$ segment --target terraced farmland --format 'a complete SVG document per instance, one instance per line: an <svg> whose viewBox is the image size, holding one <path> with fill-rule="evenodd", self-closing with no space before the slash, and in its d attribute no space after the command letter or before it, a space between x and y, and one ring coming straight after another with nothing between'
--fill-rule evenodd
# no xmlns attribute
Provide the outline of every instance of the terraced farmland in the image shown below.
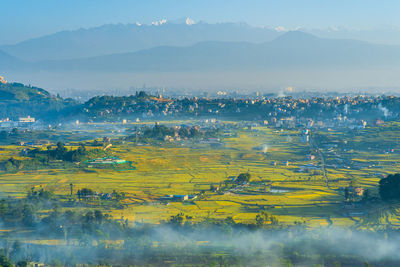
<svg viewBox="0 0 400 267"><path fill-rule="evenodd" d="M344 195L339 189L348 185L352 181L376 194L376 185L379 180L378 173L391 173L399 170L399 153L386 154L377 152L376 148L367 151L357 148L356 143L347 149L338 147L328 149L322 145L339 143L345 140L339 136L351 138L344 133L330 132L313 133L314 142L301 142L301 131L280 130L264 127L253 127L252 129L236 128L234 137L222 137L223 146L215 148L209 145L189 142L166 143L160 146L152 145L139 145L133 142L118 143L111 148L110 154L133 163L137 170L119 171L78 166L71 168L44 169L35 171L20 171L0 174L1 196L22 197L33 187L44 188L62 196L69 196L71 183L75 191L82 188L89 188L98 192L125 192L125 198L118 207L102 205L100 201L91 203L118 218L122 217L132 222L142 222L157 223L181 212L196 221L212 218L222 219L230 216L237 222L249 223L254 222L255 217L262 209L277 217L280 223L289 224L300 222L311 226L332 225L352 225L361 221L360 216L347 216L343 207ZM212 191L210 186L225 187L233 177L246 172L251 174L250 184L232 186L224 191ZM4 146L0 152L1 159L12 157L23 159L20 146ZM159 201L165 195L196 195L197 199L186 201ZM354 164L358 164L362 167L350 168L330 163L336 158L347 158ZM357 142L361 142L377 129L369 128L358 133ZM379 170L374 166L367 166L364 162L372 162L380 160ZM322 170L325 167L329 183L328 188ZM389 138L388 143L397 136L392 134L381 138ZM314 159L306 158L309 153L316 155ZM325 157L326 165L322 166L321 155ZM399 221L395 215L392 222ZM316 145L322 154L316 152ZM395 124L387 127L397 127Z"/></svg>

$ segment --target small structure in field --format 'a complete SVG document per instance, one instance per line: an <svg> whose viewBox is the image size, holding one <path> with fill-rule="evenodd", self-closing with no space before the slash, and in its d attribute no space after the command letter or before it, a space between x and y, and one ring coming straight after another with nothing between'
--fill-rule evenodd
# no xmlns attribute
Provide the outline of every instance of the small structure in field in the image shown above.
<svg viewBox="0 0 400 267"><path fill-rule="evenodd" d="M315 156L315 155L310 154L308 155L307 156L307 160L312 161L313 159L314 161L316 157Z"/></svg>
<svg viewBox="0 0 400 267"><path fill-rule="evenodd" d="M183 201L192 200L197 198L197 195L169 195L159 198L162 200L179 201Z"/></svg>
<svg viewBox="0 0 400 267"><path fill-rule="evenodd" d="M90 168L94 167L101 168L107 168L111 167L115 170L118 171L125 171L136 170L136 167L132 165L133 163L134 162L125 160L115 157L111 156L107 156L107 157L89 160L82 162L85 164Z"/></svg>
<svg viewBox="0 0 400 267"><path fill-rule="evenodd" d="M364 188L360 187L349 187L349 191L355 194L356 196L361 197L364 195L364 190L365 192Z"/></svg>
<svg viewBox="0 0 400 267"><path fill-rule="evenodd" d="M86 163L93 164L122 164L127 162L126 160L120 159L116 157L102 157L104 158L90 160Z"/></svg>
<svg viewBox="0 0 400 267"><path fill-rule="evenodd" d="M288 161L284 161L283 164L284 166L288 167L290 164L290 162Z"/></svg>

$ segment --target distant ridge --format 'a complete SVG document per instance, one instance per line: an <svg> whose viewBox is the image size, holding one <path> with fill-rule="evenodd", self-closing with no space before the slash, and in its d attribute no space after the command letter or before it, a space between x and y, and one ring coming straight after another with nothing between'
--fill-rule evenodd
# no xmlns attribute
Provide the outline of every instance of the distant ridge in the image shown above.
<svg viewBox="0 0 400 267"><path fill-rule="evenodd" d="M86 57L91 57L118 53L135 52L141 50L162 46L188 46L193 45L199 42L210 41L221 41L236 42L245 41L259 43L272 40L277 37L280 33L272 29L252 27L243 23L222 23L214 24L200 23L192 24L195 22L190 19L186 18L179 21L154 25L128 24L120 24L104 25L99 27L69 31L64 31L25 41L12 45L1 46L0 48L9 54L27 61L56 60L61 60Z"/></svg>
<svg viewBox="0 0 400 267"><path fill-rule="evenodd" d="M376 45L361 41L329 39L323 39L306 33L295 31L286 33L272 41L259 44L244 42L221 42L215 41L203 42L187 47L162 46L132 53L126 53L72 60L52 61L41 62L38 67L49 70L69 71L74 70L120 72L189 71L220 70L250 70L300 68L343 67L350 68L366 66L400 66L400 46Z"/></svg>
<svg viewBox="0 0 400 267"><path fill-rule="evenodd" d="M18 68L22 67L24 64L24 62L15 57L12 56L5 52L0 50L0 73L2 73L7 70Z"/></svg>
<svg viewBox="0 0 400 267"><path fill-rule="evenodd" d="M320 39L316 36L302 31L289 31L285 33L284 33L276 38L274 41L277 42L288 42L292 41L297 42L301 42L314 41L318 39Z"/></svg>

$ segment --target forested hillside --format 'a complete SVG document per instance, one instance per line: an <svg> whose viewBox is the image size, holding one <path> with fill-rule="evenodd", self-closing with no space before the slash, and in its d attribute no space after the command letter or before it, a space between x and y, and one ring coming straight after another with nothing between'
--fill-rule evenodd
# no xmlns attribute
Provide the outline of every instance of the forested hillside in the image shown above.
<svg viewBox="0 0 400 267"><path fill-rule="evenodd" d="M77 104L73 99L65 99L52 95L47 91L43 89L18 83L0 83L0 118L10 117L8 118L13 119L23 116L37 116L46 119L54 118L60 114L60 111L67 114L69 109L75 107Z"/></svg>

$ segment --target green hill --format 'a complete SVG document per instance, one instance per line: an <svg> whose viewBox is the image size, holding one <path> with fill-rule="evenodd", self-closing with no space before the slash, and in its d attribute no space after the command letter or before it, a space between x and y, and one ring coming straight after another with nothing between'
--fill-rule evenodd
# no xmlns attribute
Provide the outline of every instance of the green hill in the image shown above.
<svg viewBox="0 0 400 267"><path fill-rule="evenodd" d="M57 97L45 90L37 87L29 86L19 83L0 83L0 118L9 117L7 118L16 119L22 116L34 116L40 119L46 120L55 118L63 113L67 112L72 107L76 106L77 104L74 100Z"/></svg>
<svg viewBox="0 0 400 267"><path fill-rule="evenodd" d="M20 83L5 83L7 84L0 83L0 101L19 101L42 100L47 100L52 98L51 94L45 90L40 88L30 86L26 86Z"/></svg>

